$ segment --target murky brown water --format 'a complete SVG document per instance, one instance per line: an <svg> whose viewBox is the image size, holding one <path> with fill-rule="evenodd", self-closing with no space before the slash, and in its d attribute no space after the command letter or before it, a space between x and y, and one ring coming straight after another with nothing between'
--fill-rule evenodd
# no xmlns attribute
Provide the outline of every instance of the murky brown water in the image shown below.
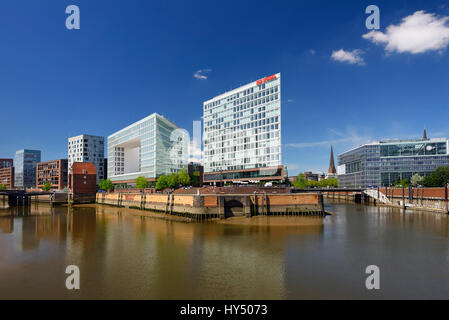
<svg viewBox="0 0 449 320"><path fill-rule="evenodd" d="M441 214L410 212L403 213L399 210L350 204L327 203L326 209L336 213L314 226L276 226L206 223L187 223L140 217L127 214L127 209L99 206L78 207L70 211L64 207L51 208L46 205L32 205L29 213L21 207L0 210L0 299L28 298L51 299L280 299L329 299L426 298L449 299L449 218ZM81 290L71 292L65 288L65 267L71 264L79 266L81 273ZM381 271L380 290L365 290L365 267L371 264L379 266Z"/></svg>

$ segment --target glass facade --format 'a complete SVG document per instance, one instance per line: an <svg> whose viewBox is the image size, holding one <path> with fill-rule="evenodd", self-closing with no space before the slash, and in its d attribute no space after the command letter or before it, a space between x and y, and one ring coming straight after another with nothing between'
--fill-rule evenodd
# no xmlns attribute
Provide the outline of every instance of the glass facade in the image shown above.
<svg viewBox="0 0 449 320"><path fill-rule="evenodd" d="M74 162L91 162L95 164L96 170L96 175L97 183L101 180L105 178L104 157L104 137L98 136L88 135L82 134L84 135L75 136L68 139L68 165L69 171Z"/></svg>
<svg viewBox="0 0 449 320"><path fill-rule="evenodd" d="M204 172L226 171L279 166L282 162L281 151L281 80L279 73L227 92L203 103L203 118L204 124L203 135L204 157Z"/></svg>
<svg viewBox="0 0 449 320"><path fill-rule="evenodd" d="M143 176L147 178L156 178L161 175L179 171L183 168L187 169L189 136L186 130L180 128L167 119L156 113L153 114L119 131L112 134L108 137L108 177L112 182L135 180L138 176Z"/></svg>
<svg viewBox="0 0 449 320"><path fill-rule="evenodd" d="M382 141L364 145L344 153L338 156L338 172L339 186L346 187L365 187L388 186L393 185L396 181L404 179L410 180L411 176L416 173L422 176L428 175L439 166L444 166L449 165L448 142L444 139L428 139L426 140Z"/></svg>
<svg viewBox="0 0 449 320"><path fill-rule="evenodd" d="M15 165L15 177L14 182L16 188L34 188L36 185L36 167L37 163L41 162L41 150L34 150L23 149L16 152L14 161Z"/></svg>
<svg viewBox="0 0 449 320"><path fill-rule="evenodd" d="M205 174L204 179L205 182L209 181L220 180L232 180L247 179L251 178L254 179L263 178L278 177L282 176L282 168L271 169L265 168L259 168L261 169L241 172L220 172Z"/></svg>

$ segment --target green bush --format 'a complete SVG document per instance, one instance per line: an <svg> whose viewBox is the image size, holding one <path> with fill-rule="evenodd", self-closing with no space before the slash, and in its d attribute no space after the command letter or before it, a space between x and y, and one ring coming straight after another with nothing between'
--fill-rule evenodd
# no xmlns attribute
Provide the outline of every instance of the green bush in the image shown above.
<svg viewBox="0 0 449 320"><path fill-rule="evenodd" d="M403 180L398 180L393 183L396 187L402 187L407 188L410 184L408 180L406 179L401 179Z"/></svg>
<svg viewBox="0 0 449 320"><path fill-rule="evenodd" d="M51 184L50 182L46 182L43 186L42 189L43 191L47 191L51 190Z"/></svg>

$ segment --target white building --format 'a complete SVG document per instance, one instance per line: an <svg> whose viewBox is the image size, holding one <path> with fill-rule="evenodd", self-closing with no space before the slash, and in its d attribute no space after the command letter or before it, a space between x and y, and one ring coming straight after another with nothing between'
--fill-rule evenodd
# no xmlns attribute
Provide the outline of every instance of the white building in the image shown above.
<svg viewBox="0 0 449 320"><path fill-rule="evenodd" d="M68 167L70 172L73 162L91 162L95 164L96 168L97 179L97 183L101 180L106 178L104 172L105 174L104 161L104 137L99 136L87 135L84 134L68 138Z"/></svg>
<svg viewBox="0 0 449 320"><path fill-rule="evenodd" d="M210 183L220 181L275 180L284 178L282 162L281 141L281 75L278 73L250 83L215 97L203 103L203 119L204 125L203 134L204 156L204 183Z"/></svg>
<svg viewBox="0 0 449 320"><path fill-rule="evenodd" d="M145 177L149 181L156 181L157 177L180 171L183 167L187 169L189 136L188 132L164 117L156 113L154 113L108 136L108 176L114 184L120 183L134 185L137 177L141 176Z"/></svg>

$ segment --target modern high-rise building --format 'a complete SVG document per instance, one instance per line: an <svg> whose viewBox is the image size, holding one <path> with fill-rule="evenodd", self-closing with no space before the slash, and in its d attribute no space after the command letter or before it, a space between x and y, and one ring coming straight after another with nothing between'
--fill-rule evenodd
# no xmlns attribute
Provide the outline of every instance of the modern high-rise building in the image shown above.
<svg viewBox="0 0 449 320"><path fill-rule="evenodd" d="M366 187L389 186L400 180L405 179L409 180L415 173L425 177L438 167L449 165L449 142L444 138L428 138L425 131L422 139L398 140L388 140L372 142L355 148L343 153L338 156L338 165L337 172L340 187Z"/></svg>
<svg viewBox="0 0 449 320"><path fill-rule="evenodd" d="M97 183L101 180L105 178L104 171L104 137L83 134L68 138L68 167L69 173L74 162L91 162L95 164L96 170L96 175Z"/></svg>
<svg viewBox="0 0 449 320"><path fill-rule="evenodd" d="M15 164L15 188L34 188L36 183L36 166L41 160L41 150L35 150L24 149L16 151L14 160Z"/></svg>
<svg viewBox="0 0 449 320"><path fill-rule="evenodd" d="M219 182L273 180L280 180L284 178L284 169L282 165L281 134L281 75L278 73L250 83L217 96L203 103L203 112L204 182L209 184Z"/></svg>
<svg viewBox="0 0 449 320"><path fill-rule="evenodd" d="M148 181L156 181L157 177L179 171L183 168L187 168L188 158L189 133L185 130L180 128L172 122L159 114L154 113L108 136L108 177L115 184L126 184L131 185L135 184L135 179L140 176L146 177Z"/></svg>

